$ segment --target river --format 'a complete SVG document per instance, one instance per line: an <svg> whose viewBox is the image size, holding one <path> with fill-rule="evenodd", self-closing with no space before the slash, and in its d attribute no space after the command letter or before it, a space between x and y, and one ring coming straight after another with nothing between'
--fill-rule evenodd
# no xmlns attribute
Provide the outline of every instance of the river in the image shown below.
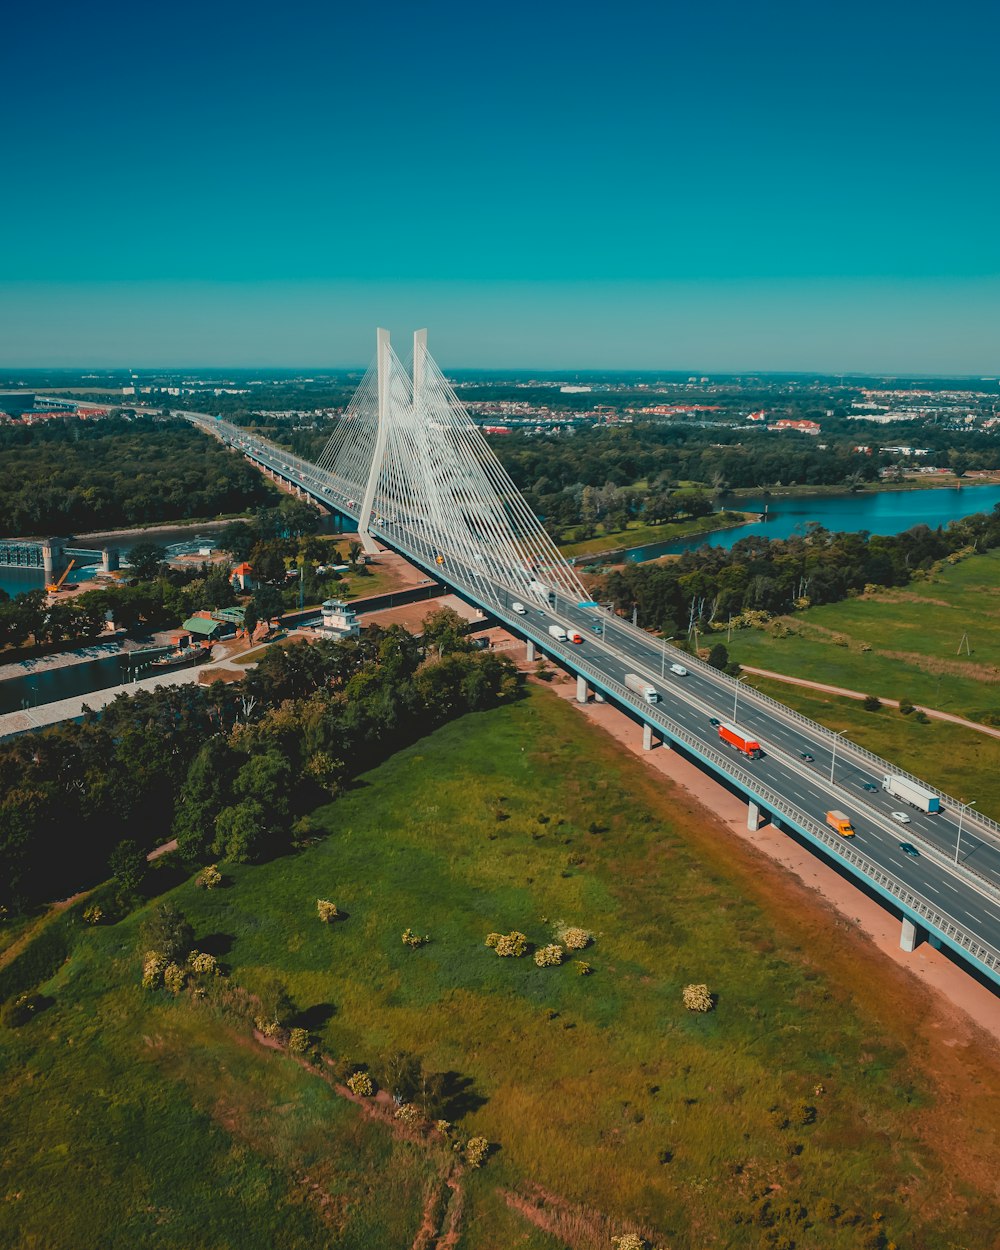
<svg viewBox="0 0 1000 1250"><path fill-rule="evenodd" d="M760 496L735 498L731 506L743 511L763 513L768 508L768 522L757 522L679 540L661 542L629 550L627 560L641 562L710 545L730 548L742 538L759 534L776 540L803 533L810 522L816 522L831 531L850 532L865 531L882 535L897 534L922 523L935 527L977 512L990 512L1000 500L1000 485L850 493L842 495Z"/></svg>

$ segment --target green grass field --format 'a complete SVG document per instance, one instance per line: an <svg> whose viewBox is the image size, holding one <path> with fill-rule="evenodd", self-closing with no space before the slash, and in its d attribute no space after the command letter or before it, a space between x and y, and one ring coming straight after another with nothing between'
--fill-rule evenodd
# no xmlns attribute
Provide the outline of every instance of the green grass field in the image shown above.
<svg viewBox="0 0 1000 1250"><path fill-rule="evenodd" d="M913 582L910 586L810 609L786 618L796 633L782 639L754 629L734 633L729 652L739 663L889 698L904 700L977 720L1000 715L1000 551L992 551L946 568L929 580ZM964 632L968 631L970 655L959 649ZM849 644L838 646L838 636Z"/></svg>
<svg viewBox="0 0 1000 1250"><path fill-rule="evenodd" d="M697 534L710 532L742 523L752 515L740 512L726 511L682 521L657 525L642 525L638 523L630 523L626 530L603 533L585 541L561 545L560 550L568 557L601 553L664 542L678 540Z"/></svg>
<svg viewBox="0 0 1000 1250"><path fill-rule="evenodd" d="M462 1134L482 1133L497 1147L485 1169L466 1176L461 1250L611 1246L591 1210L648 1227L660 1248L793 1246L840 1250L871 1245L879 1229L906 1250L987 1246L996 1213L988 1195L961 1181L941 1187L953 1138L930 1131L933 1117L953 1115L906 1053L915 1023L867 988L877 956L838 954L836 931L795 909L775 911L758 860L564 703L538 690L515 706L463 718L401 752L312 819L327 835L306 850L263 866L226 868L226 887L209 893L183 883L171 895L195 926L197 945L218 952L234 982L254 990L275 972L285 981L326 1054L372 1064L397 1048L415 1052L429 1069L455 1072L467 1089ZM54 1004L21 1030L0 1030L3 1155L0 1245L15 1247L374 1247L409 1250L440 1158L372 1123L289 1057L265 1050L203 1003L140 989L139 914L114 926L79 929L72 957L44 989ZM517 928L541 946L562 922L586 926L597 940L561 967L538 968L531 958L501 959L483 943L486 933ZM545 1234L509 1208L505 1195L533 1185L572 1204L576 1239ZM998 1121L988 1090L962 1123L987 1152ZM718 998L712 1014L691 1014L679 1001L688 982L707 982ZM334 900L347 918L327 926L317 920L316 897ZM399 941L405 927L432 935L430 945L411 951Z"/></svg>

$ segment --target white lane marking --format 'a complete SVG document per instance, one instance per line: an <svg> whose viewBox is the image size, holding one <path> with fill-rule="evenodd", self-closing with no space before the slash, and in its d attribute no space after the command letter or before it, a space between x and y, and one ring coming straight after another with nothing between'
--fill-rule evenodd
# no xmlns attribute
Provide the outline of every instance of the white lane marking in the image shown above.
<svg viewBox="0 0 1000 1250"><path fill-rule="evenodd" d="M925 883L925 888L935 893L936 894L940 895L940 891L934 886L928 882Z"/></svg>

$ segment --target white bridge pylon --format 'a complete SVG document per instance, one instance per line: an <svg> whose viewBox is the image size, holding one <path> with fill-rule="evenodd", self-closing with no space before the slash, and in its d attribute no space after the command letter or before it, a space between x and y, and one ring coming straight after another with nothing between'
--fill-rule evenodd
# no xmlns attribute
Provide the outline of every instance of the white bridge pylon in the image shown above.
<svg viewBox="0 0 1000 1250"><path fill-rule="evenodd" d="M576 602L590 599L581 582L532 512L427 350L426 330L416 331L409 370L392 351L387 330L378 330L376 356L317 463L337 480L350 509L359 513L359 535L367 552L376 553L376 535L440 566L442 576L470 581L483 601L501 603L506 592L536 602L547 602L552 591Z"/></svg>

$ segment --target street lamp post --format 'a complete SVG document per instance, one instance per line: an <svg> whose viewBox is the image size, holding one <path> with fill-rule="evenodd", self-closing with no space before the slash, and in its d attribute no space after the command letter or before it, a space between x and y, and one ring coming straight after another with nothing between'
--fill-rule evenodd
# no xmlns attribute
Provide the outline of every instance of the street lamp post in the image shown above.
<svg viewBox="0 0 1000 1250"><path fill-rule="evenodd" d="M843 731L838 731L834 736L831 758L830 781L831 785L833 783L837 744L839 737L848 732L845 730Z"/></svg>
<svg viewBox="0 0 1000 1250"><path fill-rule="evenodd" d="M665 679L665 671L666 647L670 642L675 641L673 637L662 641L661 654L661 679Z"/></svg>
<svg viewBox="0 0 1000 1250"><path fill-rule="evenodd" d="M955 865L959 864L960 847L962 827L965 811L976 804L977 800L973 800L968 803L963 803L960 810L957 839L954 860Z"/></svg>

